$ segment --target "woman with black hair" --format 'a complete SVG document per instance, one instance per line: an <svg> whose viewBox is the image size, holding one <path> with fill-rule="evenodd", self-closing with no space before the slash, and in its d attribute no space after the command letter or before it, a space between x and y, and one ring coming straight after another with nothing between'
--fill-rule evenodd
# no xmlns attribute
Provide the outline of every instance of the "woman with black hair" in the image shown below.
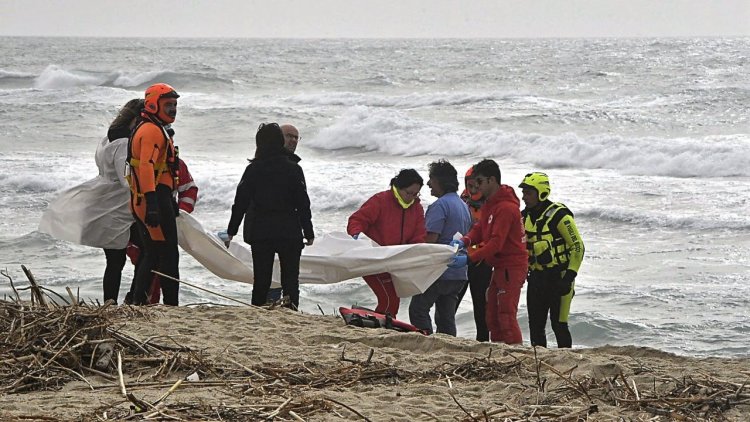
<svg viewBox="0 0 750 422"><path fill-rule="evenodd" d="M122 107L108 129L107 135L98 143L94 159L100 173L97 177L67 190L50 203L41 220L39 230L60 239L80 244L104 249L106 260L106 266L103 278L103 300L117 302L120 288L122 271L126 260L126 249L129 239L139 236L132 228L134 222L129 205L130 196L128 182L124 179L129 135L136 124L144 104L144 100L136 98L129 101Z"/></svg>
<svg viewBox="0 0 750 422"><path fill-rule="evenodd" d="M238 185L227 232L230 240L238 231L240 223L244 220L243 238L251 247L253 260L254 282L252 294L252 305L265 305L272 278L274 258L278 253L281 270L281 283L284 295L289 297L293 309L297 309L299 304L299 264L303 244L312 245L314 237L309 198L307 193L304 174L300 166L290 160L284 146L284 136L278 124L271 123L260 126L256 135L256 150L254 158L247 167Z"/></svg>
<svg viewBox="0 0 750 422"><path fill-rule="evenodd" d="M367 200L348 220L347 233L356 239L361 232L381 246L424 243L426 234L424 219L424 211L419 199L419 194L423 184L423 178L413 169L403 169L391 180L389 189L376 194ZM363 277L377 297L377 305L375 311L382 314L389 314L395 318L399 308L400 302L389 273L380 273Z"/></svg>

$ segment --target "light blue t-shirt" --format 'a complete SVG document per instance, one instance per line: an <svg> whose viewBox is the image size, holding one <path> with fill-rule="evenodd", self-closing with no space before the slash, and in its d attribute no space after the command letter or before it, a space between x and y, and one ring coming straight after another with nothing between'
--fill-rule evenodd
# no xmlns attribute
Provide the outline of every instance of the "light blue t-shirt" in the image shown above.
<svg viewBox="0 0 750 422"><path fill-rule="evenodd" d="M463 235L467 234L471 227L472 221L470 213L467 206L455 191L445 194L439 198L428 207L425 217L425 225L427 233L439 233L437 243L448 245L453 238L454 235L457 231ZM449 268L440 276L439 280L467 280L467 266L457 268Z"/></svg>

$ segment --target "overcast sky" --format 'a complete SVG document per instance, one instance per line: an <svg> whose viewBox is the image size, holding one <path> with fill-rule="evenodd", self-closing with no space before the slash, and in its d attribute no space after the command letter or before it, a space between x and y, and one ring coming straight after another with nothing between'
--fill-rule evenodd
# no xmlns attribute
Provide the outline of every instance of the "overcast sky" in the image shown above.
<svg viewBox="0 0 750 422"><path fill-rule="evenodd" d="M746 36L750 35L750 0L390 0L122 0L0 0L0 35L27 36L54 36L233 37L312 38L461 38L490 37L494 38L533 37Z"/></svg>

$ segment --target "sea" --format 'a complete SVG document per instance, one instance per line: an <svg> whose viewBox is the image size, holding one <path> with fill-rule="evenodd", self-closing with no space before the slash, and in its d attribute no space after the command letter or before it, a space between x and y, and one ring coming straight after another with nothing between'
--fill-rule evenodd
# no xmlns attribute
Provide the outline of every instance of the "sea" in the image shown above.
<svg viewBox="0 0 750 422"><path fill-rule="evenodd" d="M58 240L37 231L41 214L58 193L97 175L93 152L119 107L157 81L170 84L180 93L175 140L201 191L194 215L209 229L221 230L227 226L236 185L254 150L254 133L261 122L293 123L302 135L297 151L308 182L316 235L345 230L348 216L374 193L387 189L391 178L402 168L416 168L426 179L428 163L442 158L452 162L461 176L472 164L489 157L500 163L503 183L516 187L527 172L545 171L551 179L553 200L564 203L573 211L586 249L571 310L570 325L575 348L615 345L646 346L686 356L750 357L750 113L750 38L456 39L383 40L335 39L232 39L44 38L0 37L0 270L0 296L12 296L11 279L17 288L29 287L20 265L26 265L40 284L66 297L66 288L89 301L102 300L103 251ZM301 286L301 311L308 314L334 314L339 306L375 306L374 296L360 278L334 284ZM247 302L253 286L217 278L186 253L181 254L181 279ZM180 304L232 304L230 300L183 285ZM467 293L457 313L458 336L474 339L472 301ZM528 322L524 287L517 315L528 345ZM130 285L132 265L124 270L121 298ZM398 317L408 320L408 299L403 299ZM435 200L425 185L421 193L425 206Z"/></svg>

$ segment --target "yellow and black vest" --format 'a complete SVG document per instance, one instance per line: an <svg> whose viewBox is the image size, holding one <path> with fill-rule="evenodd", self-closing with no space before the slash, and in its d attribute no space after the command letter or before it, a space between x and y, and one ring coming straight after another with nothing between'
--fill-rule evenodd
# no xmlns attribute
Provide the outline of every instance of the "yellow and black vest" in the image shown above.
<svg viewBox="0 0 750 422"><path fill-rule="evenodd" d="M529 257L529 270L541 270L554 268L565 269L570 255L565 242L557 227L564 216L572 214L567 207L560 203L551 203L535 221L527 210L523 211L524 226L527 239L527 250Z"/></svg>

